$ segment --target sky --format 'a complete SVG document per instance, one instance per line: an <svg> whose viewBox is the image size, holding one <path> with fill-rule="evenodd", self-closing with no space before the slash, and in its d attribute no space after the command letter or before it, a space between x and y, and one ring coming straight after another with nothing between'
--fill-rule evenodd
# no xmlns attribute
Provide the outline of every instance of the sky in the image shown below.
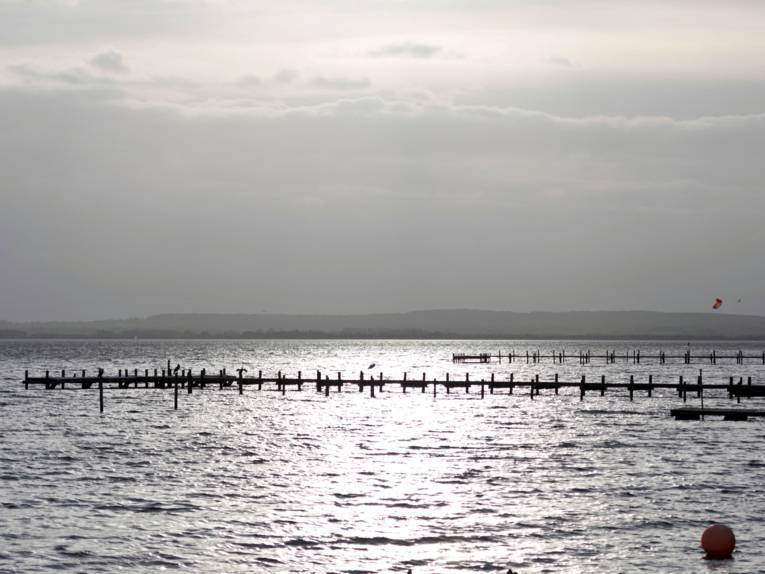
<svg viewBox="0 0 765 574"><path fill-rule="evenodd" d="M765 5L759 1L478 0L197 0L0 0L0 320L83 320L181 312L367 313L440 308L476 308L517 311L602 310L710 311L715 297L724 298L723 312L765 315Z"/></svg>

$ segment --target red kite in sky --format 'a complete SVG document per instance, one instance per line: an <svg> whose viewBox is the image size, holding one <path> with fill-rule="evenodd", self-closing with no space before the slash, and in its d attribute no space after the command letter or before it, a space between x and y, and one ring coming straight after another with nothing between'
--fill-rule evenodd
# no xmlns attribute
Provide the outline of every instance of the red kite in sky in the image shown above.
<svg viewBox="0 0 765 574"><path fill-rule="evenodd" d="M717 310L718 309L722 306L723 302L723 300L719 298L717 298L716 297L715 302L713 305L713 309Z"/></svg>

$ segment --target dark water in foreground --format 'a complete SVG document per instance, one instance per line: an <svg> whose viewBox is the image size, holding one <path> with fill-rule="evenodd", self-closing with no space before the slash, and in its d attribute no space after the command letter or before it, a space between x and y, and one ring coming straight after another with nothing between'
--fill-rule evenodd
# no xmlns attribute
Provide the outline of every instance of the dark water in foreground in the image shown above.
<svg viewBox="0 0 765 574"><path fill-rule="evenodd" d="M765 425L760 422L674 422L667 409L682 402L668 392L655 392L653 398L589 394L582 404L576 391L546 392L532 402L525 393L432 395L389 388L374 399L350 390L326 398L312 390L281 395L273 391L207 390L181 395L179 411L173 412L170 391L108 391L104 416L98 413L96 392L24 390L19 382L25 369L161 367L166 357L196 369L245 366L271 374L279 369L355 373L376 361L375 371L398 377L400 373L481 377L494 370L500 381L513 371L517 378L561 372L561 378L655 376L655 381L696 376L701 365L707 382L748 375L765 384L765 367L752 360L742 366L730 361L716 365L578 364L452 365L451 352L541 349L657 348L682 353L686 343L519 342L316 341L85 341L4 341L0 351L0 572L153 572L178 569L190 572L367 572L371 571L458 572L504 572L509 566L520 573L668 572L765 573ZM698 543L704 527L715 520L732 525L740 542L734 562L704 561ZM694 350L732 348L762 353L762 343L693 343ZM706 406L733 406L727 399L706 397Z"/></svg>

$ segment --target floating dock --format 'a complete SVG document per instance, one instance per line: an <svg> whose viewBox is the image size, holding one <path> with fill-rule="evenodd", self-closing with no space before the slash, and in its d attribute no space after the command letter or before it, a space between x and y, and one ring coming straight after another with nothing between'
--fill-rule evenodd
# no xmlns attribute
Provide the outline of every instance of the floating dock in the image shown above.
<svg viewBox="0 0 765 574"><path fill-rule="evenodd" d="M677 420L698 420L703 419L708 416L717 417L722 417L727 421L745 421L752 417L765 417L765 410L740 409L706 408L678 408L670 410L670 414Z"/></svg>

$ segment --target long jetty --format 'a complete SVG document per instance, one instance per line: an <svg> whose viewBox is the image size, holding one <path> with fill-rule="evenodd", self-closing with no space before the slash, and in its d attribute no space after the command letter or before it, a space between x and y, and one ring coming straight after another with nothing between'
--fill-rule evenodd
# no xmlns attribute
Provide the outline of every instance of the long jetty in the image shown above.
<svg viewBox="0 0 765 574"><path fill-rule="evenodd" d="M548 360L555 364L562 364L568 361L577 361L581 364L590 364L594 361L602 359L605 364L613 364L620 362L638 364L653 361L659 364L682 361L682 364L715 364L719 361L733 361L737 364L744 364L745 360L760 362L765 366L765 350L760 354L746 354L740 350L733 352L720 352L713 350L707 353L693 353L689 350L681 354L668 354L662 351L649 353L637 349L628 351L605 350L592 352L591 350L572 352L566 350L545 352L529 350L519 353L512 351L503 353L500 351L494 354L486 352L480 353L452 353L452 363L490 363L495 361L500 363L504 360L510 363L518 362L539 363Z"/></svg>
<svg viewBox="0 0 765 574"><path fill-rule="evenodd" d="M104 389L169 389L174 391L174 408L178 409L178 396L181 389L192 395L194 389L217 388L221 390L234 387L240 395L248 388L277 390L283 395L289 390L302 391L304 386L314 386L316 391L329 397L330 389L340 392L347 388L356 389L360 392L368 390L371 397L387 388L398 388L404 393L417 389L424 393L431 390L434 397L440 388L448 394L457 389L469 393L472 388L477 388L481 398L501 389L512 395L516 389L525 392L533 400L543 390L552 390L557 395L561 389L571 388L577 390L582 402L587 392L594 392L603 397L608 389L626 391L632 401L636 392L645 392L645 396L651 397L655 389L670 389L686 402L688 394L695 395L703 401L704 393L710 390L724 391L728 397L740 402L742 398L765 397L765 384L752 384L752 377L729 377L726 382L710 383L703 381L702 371L693 381L680 376L676 382L655 382L651 374L642 383L630 375L628 380L607 380L605 375L589 381L584 374L580 380L561 380L556 372L552 379L540 380L539 375L517 380L512 372L502 381L494 375L472 380L469 373L455 379L448 373L442 378L429 378L426 373L411 379L406 371L401 378L385 378L382 372L368 376L362 371L355 377L344 377L340 371L331 375L317 371L314 375L304 376L301 370L291 378L280 371L273 377L264 376L262 370L255 376L246 376L246 368L235 369L236 375L227 373L226 368L211 374L205 370L176 369L132 369L119 369L117 375L107 375L100 368L96 376L88 376L86 370L70 371L62 370L59 377L48 370L41 376L30 376L27 370L22 382L26 388L35 387L47 390L60 389L98 389L100 412L104 411Z"/></svg>

